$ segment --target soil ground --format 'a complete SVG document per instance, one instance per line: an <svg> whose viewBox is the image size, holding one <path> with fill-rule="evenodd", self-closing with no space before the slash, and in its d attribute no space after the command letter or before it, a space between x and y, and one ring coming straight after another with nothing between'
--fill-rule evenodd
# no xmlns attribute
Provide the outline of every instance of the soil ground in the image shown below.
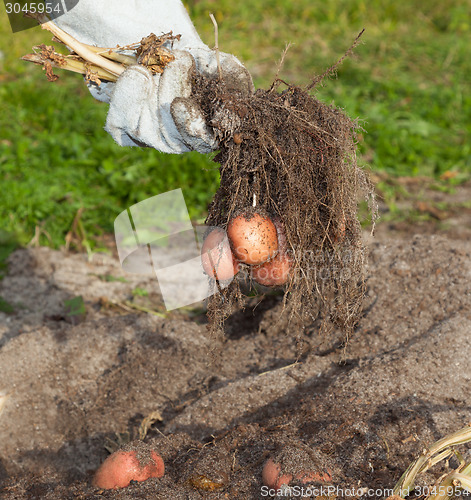
<svg viewBox="0 0 471 500"><path fill-rule="evenodd" d="M155 279L123 273L115 256L96 253L90 262L86 256L41 248L19 249L10 257L8 274L0 283L0 296L15 307L11 314L0 313L0 416L0 497L10 499L120 498L185 499L269 499L262 489L262 466L269 457L280 463L284 473L315 471L325 479L310 486L333 486L329 497L360 496L362 488L370 488L369 498L383 498L423 447L471 422L471 405L469 399L471 340L471 232L470 185L460 186L453 194L429 190L421 182L408 190L418 194L401 201L405 216L401 222L380 224L375 239L369 238L368 288L362 318L345 349L340 331L321 338L316 324L304 332L300 349L280 315L281 295L252 298L249 307L227 320L227 337L217 365L208 364L208 343L205 316L198 309L174 312L163 317L142 310L158 310L162 304ZM138 438L141 421L153 414L155 420L143 441L158 450L166 464L165 477L131 485L121 490L103 491L90 485L94 472L110 451ZM66 300L82 295L87 313L71 315L64 306ZM419 479L418 485L431 485L444 470L438 466ZM412 218L411 213L430 216ZM465 445L464 457L471 456Z"/></svg>

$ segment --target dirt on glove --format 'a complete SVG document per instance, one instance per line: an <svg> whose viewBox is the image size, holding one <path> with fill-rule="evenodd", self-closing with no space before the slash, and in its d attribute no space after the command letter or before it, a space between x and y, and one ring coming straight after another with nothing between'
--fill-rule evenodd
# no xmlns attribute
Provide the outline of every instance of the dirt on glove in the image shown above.
<svg viewBox="0 0 471 500"><path fill-rule="evenodd" d="M361 226L357 215L359 196L361 191L368 202L373 224L377 213L373 187L366 172L357 165L357 134L360 128L358 122L350 118L341 110L321 102L309 92L322 82L354 48L358 39L341 60L303 89L276 79L269 90L260 89L248 96L227 89L224 81L195 76L194 94L204 111L207 123L212 127L220 141L220 151L214 160L220 164L220 186L209 208L208 225L226 228L230 219L240 213L249 214L255 211L272 218L279 218L284 226L294 269L284 289L283 317L299 339L304 326L320 317L324 328L340 326L348 337L358 320L364 291L364 272L365 254L361 236ZM239 279L212 296L209 303L210 330L215 337L222 339L224 322L236 309L244 305L245 300ZM279 91L281 84L287 85L283 91Z"/></svg>

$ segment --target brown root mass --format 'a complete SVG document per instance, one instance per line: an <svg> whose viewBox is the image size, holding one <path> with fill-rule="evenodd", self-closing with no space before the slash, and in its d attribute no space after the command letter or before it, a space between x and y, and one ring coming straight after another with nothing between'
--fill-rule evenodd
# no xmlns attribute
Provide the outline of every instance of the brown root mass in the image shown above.
<svg viewBox="0 0 471 500"><path fill-rule="evenodd" d="M290 323L290 328L298 337L303 327L321 317L323 328L332 325L342 328L347 336L358 320L365 288L364 264L365 254L357 212L359 190L367 198L374 223L376 209L373 187L365 171L357 165L356 152L358 124L342 111L319 101L305 89L290 85L282 92L278 91L279 80L268 90L257 90L254 95L247 96L227 91L223 82L215 80L195 80L195 92L206 114L207 121L214 129L220 140L220 151L214 160L220 164L220 186L209 208L208 225L226 228L229 220L238 213L249 213L255 210L271 217L279 217L285 228L289 250L294 260L293 271L285 288L283 309ZM209 299L208 312L211 333L221 338L224 322L244 301L240 280L236 280Z"/></svg>

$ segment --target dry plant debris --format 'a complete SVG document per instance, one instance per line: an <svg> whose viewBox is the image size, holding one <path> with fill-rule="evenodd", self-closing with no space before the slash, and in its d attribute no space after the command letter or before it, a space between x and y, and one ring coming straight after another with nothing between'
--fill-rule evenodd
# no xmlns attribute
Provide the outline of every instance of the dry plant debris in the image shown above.
<svg viewBox="0 0 471 500"><path fill-rule="evenodd" d="M428 488L429 493L424 500L448 500L456 497L461 492L471 493L471 461L465 461L461 454L456 450L456 446L471 442L471 423L467 426L439 440L429 447L424 449L419 457L409 467L404 473L394 488L393 493L393 497L389 497L387 500L403 499L413 493L416 480L419 475L424 473L435 465L454 456L458 459L459 465L457 468L439 478L434 485Z"/></svg>
<svg viewBox="0 0 471 500"><path fill-rule="evenodd" d="M43 14L29 14L29 16L37 20L43 28L54 34L53 39L70 47L74 52L68 55L56 52L54 46L47 46L43 44L33 47L33 53L22 56L23 60L37 64L42 65L46 72L47 79L52 82L56 81L59 77L53 73L53 68L65 69L85 75L86 80L100 85L102 80L115 82L126 67L135 64L140 64L146 67L154 74L162 73L167 64L174 59L174 55L163 45L174 40L179 40L181 35L173 35L172 32L158 36L152 33L146 37L142 38L140 42L121 47L119 45L113 48L103 48L83 44L58 27Z"/></svg>
<svg viewBox="0 0 471 500"><path fill-rule="evenodd" d="M171 52L164 47L163 46L166 42L180 39L181 35L173 36L171 32L159 37L154 34L150 34L149 36L143 38L136 48L136 54L138 63L147 67L155 74L163 72L166 65L170 62L175 59Z"/></svg>

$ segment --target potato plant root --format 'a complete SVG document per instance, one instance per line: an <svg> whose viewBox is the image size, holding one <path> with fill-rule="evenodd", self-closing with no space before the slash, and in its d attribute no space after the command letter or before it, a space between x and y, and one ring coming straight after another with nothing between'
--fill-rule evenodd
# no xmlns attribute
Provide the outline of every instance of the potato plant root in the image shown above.
<svg viewBox="0 0 471 500"><path fill-rule="evenodd" d="M250 97L227 89L223 81L195 76L194 95L201 104L207 120L220 140L220 151L214 160L220 164L221 184L209 208L208 225L226 228L230 219L238 215L256 211L281 220L285 228L288 251L292 258L293 271L285 287L284 309L297 336L304 326L321 316L325 328L331 325L340 326L348 337L358 320L364 291L364 273L365 255L360 222L357 216L358 196L361 191L369 203L373 224L377 213L373 187L367 174L357 163L357 135L359 125L342 111L321 102L305 88L289 85L280 92L281 81L277 80L269 90L259 89ZM222 339L224 321L245 302L238 280L209 299L210 332Z"/></svg>

